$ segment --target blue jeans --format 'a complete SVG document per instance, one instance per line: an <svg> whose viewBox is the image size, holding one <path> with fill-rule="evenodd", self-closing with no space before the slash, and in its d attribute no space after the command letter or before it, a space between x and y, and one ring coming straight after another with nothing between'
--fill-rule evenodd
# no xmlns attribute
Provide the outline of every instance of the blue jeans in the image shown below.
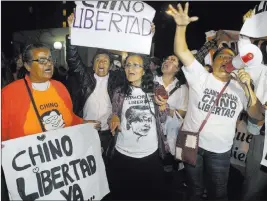
<svg viewBox="0 0 267 201"><path fill-rule="evenodd" d="M215 153L207 151L199 147L198 152L197 159L197 163L195 167L185 163L185 168L188 179L188 184L191 191L190 200L201 200L202 195L205 187L206 187L209 200L227 200L227 185L229 173L230 163L230 150L224 153Z"/></svg>

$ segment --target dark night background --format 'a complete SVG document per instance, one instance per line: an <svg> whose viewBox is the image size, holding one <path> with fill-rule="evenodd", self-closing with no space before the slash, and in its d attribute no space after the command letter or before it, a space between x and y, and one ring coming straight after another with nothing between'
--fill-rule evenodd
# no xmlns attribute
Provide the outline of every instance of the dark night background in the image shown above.
<svg viewBox="0 0 267 201"><path fill-rule="evenodd" d="M67 10L67 16L70 14L75 6L74 2L68 1L64 5L62 1L45 1L47 2L38 1L12 2L2 1L2 6L1 17L2 23L1 46L7 57L11 57L13 53L11 44L12 38L12 33L17 31L28 30L54 28L58 28L62 27L62 22L68 18L63 16L62 11L65 7ZM245 13L259 3L258 1L236 1L232 2L228 1L224 2L201 2L194 1L196 2L190 2L190 15L198 16L200 21L190 24L187 32L188 44L190 49L198 49L205 43L205 32L211 30L217 30L221 29L232 30L240 30L242 25L242 18ZM156 33L154 37L155 43L155 56L162 57L172 53L173 47L173 40L175 29L174 21L164 13L168 5L169 4L176 5L178 1L166 2L162 1L158 2L148 1L147 3L156 9L156 15L154 21L156 28Z"/></svg>

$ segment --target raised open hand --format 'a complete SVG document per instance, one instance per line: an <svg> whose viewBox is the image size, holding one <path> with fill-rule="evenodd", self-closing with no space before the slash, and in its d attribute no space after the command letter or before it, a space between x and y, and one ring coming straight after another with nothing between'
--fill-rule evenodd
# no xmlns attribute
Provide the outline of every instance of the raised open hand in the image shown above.
<svg viewBox="0 0 267 201"><path fill-rule="evenodd" d="M189 17L188 14L189 4L188 1L185 5L184 11L180 3L177 6L178 9L173 8L173 6L171 5L169 5L169 9L166 12L167 14L172 16L178 26L186 26L190 23L198 20L198 17Z"/></svg>

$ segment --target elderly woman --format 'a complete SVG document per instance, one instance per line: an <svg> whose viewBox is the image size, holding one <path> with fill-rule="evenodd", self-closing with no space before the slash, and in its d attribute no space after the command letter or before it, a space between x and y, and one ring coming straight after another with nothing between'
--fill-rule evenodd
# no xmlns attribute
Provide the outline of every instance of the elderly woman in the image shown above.
<svg viewBox="0 0 267 201"><path fill-rule="evenodd" d="M167 114L169 113L167 101L157 93L159 88L164 90L162 94L166 92L163 87L158 84L153 82L153 75L150 69L147 60L138 54L128 55L125 64L125 69L127 80L124 86L118 88L115 92L112 103L113 114L110 118L110 126L113 134L117 128L119 131L116 144L114 157L111 161L109 168L109 177L112 199L123 199L127 200L132 199L164 199L162 193L164 192L163 187L163 166L161 158L164 158L168 149L165 137L163 133L162 125L166 120Z"/></svg>
<svg viewBox="0 0 267 201"><path fill-rule="evenodd" d="M61 83L51 79L54 71L54 67L53 62L49 48L42 44L32 44L27 46L23 55L24 66L29 71L29 75L26 75L25 79L21 79L14 82L2 89L2 139L3 141L20 137L27 135L35 134L47 131L79 124L83 123L84 121L73 113L72 106L72 102L69 94L65 87ZM96 127L100 125L97 123Z"/></svg>

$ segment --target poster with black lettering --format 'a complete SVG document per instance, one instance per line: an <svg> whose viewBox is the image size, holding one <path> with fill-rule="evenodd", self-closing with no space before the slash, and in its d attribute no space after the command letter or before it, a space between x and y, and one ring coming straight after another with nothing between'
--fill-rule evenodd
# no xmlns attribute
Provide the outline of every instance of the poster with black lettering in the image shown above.
<svg viewBox="0 0 267 201"><path fill-rule="evenodd" d="M145 3L140 1L75 1L76 4L75 17L71 33L71 44L81 46L101 48L105 49L122 51L146 54L150 54L151 44L152 41L151 24L155 15L155 11L152 7Z"/></svg>
<svg viewBox="0 0 267 201"><path fill-rule="evenodd" d="M211 113L220 116L225 117L232 118L235 116L238 103L238 97L235 95L227 93L223 93L223 94L220 99L217 106L215 106ZM198 104L198 109L203 110L201 111L209 112L210 108L212 107L216 100L217 95L218 97L219 92L209 88L206 88L203 93L203 97L201 99Z"/></svg>
<svg viewBox="0 0 267 201"><path fill-rule="evenodd" d="M240 34L254 38L258 38L265 37L267 36L267 28L266 24L267 14L267 1L261 1L260 4L257 5L254 10L255 14L251 16L251 18L246 19L245 23L244 23L240 32Z"/></svg>
<svg viewBox="0 0 267 201"><path fill-rule="evenodd" d="M265 166L266 168L267 166L267 134L266 136L267 130L267 125L266 127L267 119L267 110L265 110L265 140L264 144L263 157L261 163L261 165Z"/></svg>
<svg viewBox="0 0 267 201"><path fill-rule="evenodd" d="M100 139L96 130L89 124L75 126L23 137L2 142L2 163L10 198L10 200L52 200L83 201L100 200L109 192L109 188L106 175L104 164L101 153Z"/></svg>
<svg viewBox="0 0 267 201"><path fill-rule="evenodd" d="M253 137L253 135L248 133L247 129L247 125L245 121L241 120L239 122L237 126L236 133L234 140L233 145L231 152L231 164L238 169L243 173L244 173L246 164L246 158L249 147L249 143L250 143Z"/></svg>

